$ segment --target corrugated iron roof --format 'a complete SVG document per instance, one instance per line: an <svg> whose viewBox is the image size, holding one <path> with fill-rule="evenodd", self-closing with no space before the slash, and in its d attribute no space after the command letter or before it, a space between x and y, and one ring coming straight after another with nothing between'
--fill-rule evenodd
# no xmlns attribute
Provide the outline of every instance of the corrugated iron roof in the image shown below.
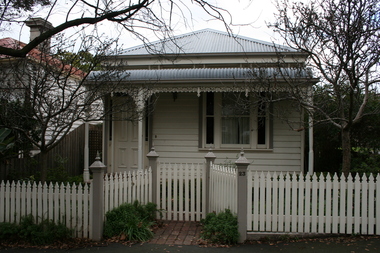
<svg viewBox="0 0 380 253"><path fill-rule="evenodd" d="M87 80L91 81L100 80L105 78L109 81L118 81L122 80L127 82L140 81L150 81L154 82L161 81L183 81L206 80L214 80L218 79L223 80L246 80L263 78L263 76L271 78L287 76L294 77L307 77L308 73L304 69L301 73L299 69L283 68L279 74L279 68L254 69L246 68L207 68L197 69L158 69L150 70L146 69L142 70L129 70L120 72L117 74L104 71L94 71L90 73Z"/></svg>
<svg viewBox="0 0 380 253"><path fill-rule="evenodd" d="M263 41L242 36L231 35L227 33L211 29L205 29L177 36L166 40L162 40L150 43L146 45L141 45L127 49L121 54L126 55L146 55L154 53L167 54L179 54L183 53L188 54L196 54L229 53L265 52L274 52L278 51L287 52L296 52L291 48Z"/></svg>

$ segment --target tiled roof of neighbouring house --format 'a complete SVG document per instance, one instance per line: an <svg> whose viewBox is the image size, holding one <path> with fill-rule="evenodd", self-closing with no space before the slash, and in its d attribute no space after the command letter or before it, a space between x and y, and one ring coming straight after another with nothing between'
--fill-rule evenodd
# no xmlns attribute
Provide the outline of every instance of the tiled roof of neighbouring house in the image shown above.
<svg viewBox="0 0 380 253"><path fill-rule="evenodd" d="M86 75L86 73L74 67L67 64L63 64L63 62L56 58L48 54L44 53L39 50L35 48L34 48L27 54L27 58L31 59L37 62L43 62L48 63L48 64L66 72L70 72L73 75L82 78ZM9 38L6 38L0 39L0 46L8 48L16 49L20 49L24 47L26 44L22 42L12 38L7 37ZM16 58L5 55L0 55L0 59L5 59Z"/></svg>

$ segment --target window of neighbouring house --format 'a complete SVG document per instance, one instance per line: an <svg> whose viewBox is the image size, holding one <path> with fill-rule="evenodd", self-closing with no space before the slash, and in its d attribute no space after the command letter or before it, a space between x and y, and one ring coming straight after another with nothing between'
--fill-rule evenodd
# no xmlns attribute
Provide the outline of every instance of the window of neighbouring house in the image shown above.
<svg viewBox="0 0 380 253"><path fill-rule="evenodd" d="M203 121L203 147L206 148L212 146L217 149L241 148L256 149L266 149L270 148L269 142L270 128L270 123L268 115L269 106L256 97L245 96L245 93L217 93L207 92L203 99L204 112Z"/></svg>

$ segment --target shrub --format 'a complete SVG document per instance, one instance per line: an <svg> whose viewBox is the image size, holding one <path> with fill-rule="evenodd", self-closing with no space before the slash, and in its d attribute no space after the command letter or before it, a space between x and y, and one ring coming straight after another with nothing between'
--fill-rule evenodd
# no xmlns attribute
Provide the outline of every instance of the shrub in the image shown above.
<svg viewBox="0 0 380 253"><path fill-rule="evenodd" d="M0 223L0 239L5 239L13 241L17 241L21 240L28 243L35 245L47 245L59 240L67 239L71 237L72 231L64 225L60 223L57 224L50 220L45 219L37 224L33 216L29 215L21 218L20 224L12 223Z"/></svg>
<svg viewBox="0 0 380 253"><path fill-rule="evenodd" d="M4 240L5 239L10 240L14 240L16 239L19 232L19 230L18 225L13 223L3 222L4 223L0 223L0 240Z"/></svg>
<svg viewBox="0 0 380 253"><path fill-rule="evenodd" d="M232 214L229 209L225 209L225 211L218 214L212 213L207 214L206 218L201 221L202 226L203 224L203 229L201 233L201 238L211 242L211 243L226 244L237 244L239 237L237 216Z"/></svg>
<svg viewBox="0 0 380 253"><path fill-rule="evenodd" d="M155 215L158 210L157 209L156 204L150 203L145 205L141 205L137 200L132 204L126 203L106 213L106 220L104 228L104 236L109 238L116 236L125 236L127 240L134 241L147 241L153 237L153 233L150 228L155 224Z"/></svg>

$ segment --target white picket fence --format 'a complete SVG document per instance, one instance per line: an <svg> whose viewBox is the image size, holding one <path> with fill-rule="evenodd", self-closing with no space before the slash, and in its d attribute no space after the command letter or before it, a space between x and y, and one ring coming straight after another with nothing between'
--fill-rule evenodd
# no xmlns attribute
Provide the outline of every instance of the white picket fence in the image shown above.
<svg viewBox="0 0 380 253"><path fill-rule="evenodd" d="M90 237L91 220L90 218L92 211L90 197L91 192L90 187L86 184L73 185L67 184L46 184L15 181L11 182L6 182L2 181L0 184L0 222L20 223L21 217L32 214L37 222L46 219L65 224L68 228L72 229L75 237Z"/></svg>
<svg viewBox="0 0 380 253"><path fill-rule="evenodd" d="M210 212L214 212L218 213L226 209L230 209L233 213L237 213L237 185L236 168L231 167L227 166L217 165L213 164L211 167L210 174Z"/></svg>
<svg viewBox="0 0 380 253"><path fill-rule="evenodd" d="M335 175L331 176L303 175L248 171L248 231L254 232L307 233L380 234L380 201L377 193L380 189L380 177L367 176L343 179ZM204 164L159 164L157 170L157 190L152 189L152 171L150 170L105 175L104 184L104 211L106 212L124 203L131 203L137 200L143 204L152 201L152 194L156 194L158 208L163 210L163 220L184 220L199 221L206 216L206 202L209 201L209 212L220 212L227 208L236 214L237 210L237 176L236 169L215 165L211 166L209 186L210 199L206 200L206 175ZM0 184L0 222L19 222L22 216L31 214L38 220L47 219L62 223L73 230L75 237L90 237L92 208L91 198L92 192L90 185L47 184L24 182L2 182Z"/></svg>
<svg viewBox="0 0 380 253"><path fill-rule="evenodd" d="M377 193L380 189L380 175L375 179L371 174L368 178L365 174L361 179L358 175L354 179L350 176L346 178L339 178L336 174L332 176L303 175L262 172L249 172L248 177L248 189L253 189L248 192L248 231L260 232L333 233L352 234L356 233L365 234L380 234L380 201Z"/></svg>
<svg viewBox="0 0 380 253"><path fill-rule="evenodd" d="M158 209L163 210L163 220L172 220L199 221L206 216L205 209L205 181L204 164L182 164L158 163L158 169L157 184L158 188L156 192L158 204Z"/></svg>
<svg viewBox="0 0 380 253"><path fill-rule="evenodd" d="M114 208L119 206L124 203L132 203L137 199L141 204L145 204L152 201L152 174L150 168L149 170L145 170L129 172L117 173L109 174L105 175L104 184L104 213Z"/></svg>

